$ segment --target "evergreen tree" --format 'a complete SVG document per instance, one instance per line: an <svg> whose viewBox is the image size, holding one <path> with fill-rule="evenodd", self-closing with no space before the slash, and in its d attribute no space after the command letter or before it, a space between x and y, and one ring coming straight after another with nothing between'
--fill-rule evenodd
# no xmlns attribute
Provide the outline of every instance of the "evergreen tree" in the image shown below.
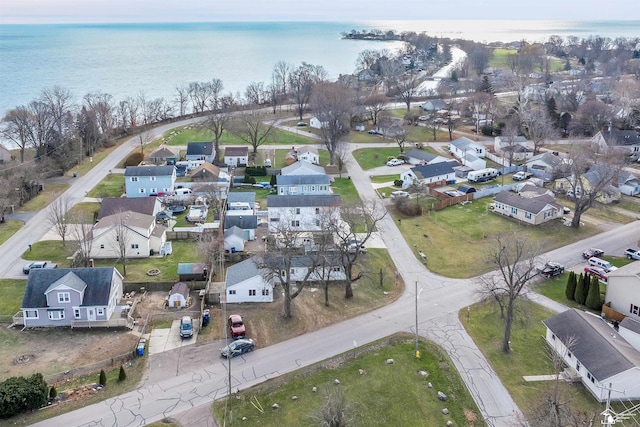
<svg viewBox="0 0 640 427"><path fill-rule="evenodd" d="M567 282L565 290L565 295L567 299L573 301L575 297L575 293L577 282L577 280L575 272L571 271L567 280Z"/></svg>
<svg viewBox="0 0 640 427"><path fill-rule="evenodd" d="M456 70L452 70L451 73L450 78L452 82L458 82L459 80L458 74Z"/></svg>
<svg viewBox="0 0 640 427"><path fill-rule="evenodd" d="M107 379L106 374L104 370L101 370L100 372L99 379L99 383L101 386L105 386L107 382Z"/></svg>
<svg viewBox="0 0 640 427"><path fill-rule="evenodd" d="M593 275L590 282L588 294L586 300L586 306L593 310L601 310L602 306L600 296L600 290L599 281L597 277Z"/></svg>
<svg viewBox="0 0 640 427"><path fill-rule="evenodd" d="M49 398L51 399L55 399L57 396L58 395L57 390L55 386L52 386L50 389L49 394Z"/></svg>
<svg viewBox="0 0 640 427"><path fill-rule="evenodd" d="M583 275L581 272L577 282L576 290L574 296L574 300L579 304L584 305L586 299L588 287L589 279L589 275Z"/></svg>
<svg viewBox="0 0 640 427"><path fill-rule="evenodd" d="M571 70L572 69L569 59L567 58L564 65L564 70L567 71Z"/></svg>
<svg viewBox="0 0 640 427"><path fill-rule="evenodd" d="M126 373L123 366L121 365L119 373L118 380L120 382L124 381L126 378Z"/></svg>
<svg viewBox="0 0 640 427"><path fill-rule="evenodd" d="M482 81L480 83L478 88L478 92L485 92L491 94L495 93L494 92L492 86L487 75L483 75Z"/></svg>
<svg viewBox="0 0 640 427"><path fill-rule="evenodd" d="M277 180L276 175L271 175L270 180L270 184L272 188L276 186L277 182Z"/></svg>
<svg viewBox="0 0 640 427"><path fill-rule="evenodd" d="M558 127L559 123L559 118L560 116L557 110L557 105L554 97L552 96L545 101L548 116L552 120L555 127Z"/></svg>

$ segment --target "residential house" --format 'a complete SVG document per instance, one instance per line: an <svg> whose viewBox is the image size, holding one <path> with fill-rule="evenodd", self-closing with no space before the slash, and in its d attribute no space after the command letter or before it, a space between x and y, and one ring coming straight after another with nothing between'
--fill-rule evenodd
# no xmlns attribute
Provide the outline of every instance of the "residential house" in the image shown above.
<svg viewBox="0 0 640 427"><path fill-rule="evenodd" d="M547 194L543 194L532 197L528 197L508 191L503 190L494 197L494 212L520 221L532 225L538 225L563 216L563 206L556 202L554 197Z"/></svg>
<svg viewBox="0 0 640 427"><path fill-rule="evenodd" d="M228 267L226 273L225 287L226 301L228 303L261 302L273 302L273 285L265 278L269 274L265 269L260 269L252 257L241 262Z"/></svg>
<svg viewBox="0 0 640 427"><path fill-rule="evenodd" d="M243 167L247 165L249 156L249 151L248 147L244 147L226 146L224 154L224 163L233 167Z"/></svg>
<svg viewBox="0 0 640 427"><path fill-rule="evenodd" d="M448 105L443 101L439 99L431 99L433 100L428 100L421 105L421 108L425 111L435 111L444 110L448 109Z"/></svg>
<svg viewBox="0 0 640 427"><path fill-rule="evenodd" d="M534 176L549 180L553 179L554 175L563 173L563 168L568 169L562 158L558 155L553 154L549 152L545 152L543 153L532 157L527 160L525 164L526 170L534 174Z"/></svg>
<svg viewBox="0 0 640 427"><path fill-rule="evenodd" d="M273 233L280 231L284 228L299 231L322 231L326 226L325 221L335 220L339 217L340 195L269 195L267 199L269 232Z"/></svg>
<svg viewBox="0 0 640 427"><path fill-rule="evenodd" d="M203 160L206 162L213 163L215 156L215 147L213 141L209 141L207 142L188 142L185 157L186 161L196 161Z"/></svg>
<svg viewBox="0 0 640 427"><path fill-rule="evenodd" d="M579 376L583 384L599 402L605 402L609 396L611 401L628 400L640 400L640 352L615 331L613 327L599 316L591 313L575 309L570 309L544 321L546 328L545 340L555 353L562 358L573 374Z"/></svg>
<svg viewBox="0 0 640 427"><path fill-rule="evenodd" d="M494 138L494 151L500 155L506 147L521 146L532 150L534 145L523 136L514 136L516 137L508 136L500 136Z"/></svg>
<svg viewBox="0 0 640 427"><path fill-rule="evenodd" d="M448 158L434 154L424 150L415 148L404 154L404 159L405 157L407 163L414 165L420 165L436 163L445 162L449 160Z"/></svg>
<svg viewBox="0 0 640 427"><path fill-rule="evenodd" d="M380 135L382 135L385 137L393 138L398 135L401 135L406 132L402 125L402 119L393 119L389 120L379 121L374 130Z"/></svg>
<svg viewBox="0 0 640 427"><path fill-rule="evenodd" d="M168 302L168 307L173 308L182 308L186 307L189 299L189 294L190 290L187 284L183 282L179 282L173 285L169 293Z"/></svg>
<svg viewBox="0 0 640 427"><path fill-rule="evenodd" d="M632 196L636 196L640 194L640 179L631 173L623 170L618 171L617 183L617 187L622 194Z"/></svg>
<svg viewBox="0 0 640 427"><path fill-rule="evenodd" d="M220 180L221 176L228 181L230 177L226 172L221 172L220 168L210 163L204 163L191 172L191 180L199 182L216 182Z"/></svg>
<svg viewBox="0 0 640 427"><path fill-rule="evenodd" d="M232 226L224 231L224 246L225 252L235 253L238 252L243 252L244 250L246 240L245 238L246 234L244 230L236 226Z"/></svg>
<svg viewBox="0 0 640 427"><path fill-rule="evenodd" d="M506 145L502 147L500 154L502 158L510 161L511 162L524 162L529 159L533 157L533 152L534 151L523 145L517 144L511 145Z"/></svg>
<svg viewBox="0 0 640 427"><path fill-rule="evenodd" d="M179 159L178 158L178 151L176 148L163 145L154 151L147 157L147 161L156 165L163 165L167 164L171 165L176 163Z"/></svg>
<svg viewBox="0 0 640 427"><path fill-rule="evenodd" d="M319 153L317 148L312 146L304 146L298 150L297 158L300 162L300 160L309 162L313 164L319 164Z"/></svg>
<svg viewBox="0 0 640 427"><path fill-rule="evenodd" d="M541 187L530 181L525 181L514 186L513 189L521 196L527 198L535 198L544 195L555 197L553 191L547 188Z"/></svg>
<svg viewBox="0 0 640 427"><path fill-rule="evenodd" d="M455 179L455 171L450 162L441 162L443 163L428 164L414 167L404 171L400 174L400 178L403 182L402 188L407 188L415 183L421 185L436 183L453 180Z"/></svg>
<svg viewBox="0 0 640 427"><path fill-rule="evenodd" d="M610 168L604 165L594 165L585 173L581 175L580 180L576 180L574 175L567 178L560 178L555 181L555 190L561 192L572 193L577 197L581 197L585 194L591 194L593 188L600 188L594 199L600 203L607 204L617 201L621 198L621 191L612 184L616 173Z"/></svg>
<svg viewBox="0 0 640 427"><path fill-rule="evenodd" d="M592 137L591 141L597 145L602 150L614 149L619 150L624 150L628 155L640 156L640 134L635 130L620 130L609 127L609 130L600 131Z"/></svg>
<svg viewBox="0 0 640 427"><path fill-rule="evenodd" d="M344 282L346 278L345 270L339 254L337 252L335 256L327 256L322 259L326 262L321 265L315 267L307 279L308 282L316 282L326 280L330 282ZM309 255L292 256L288 263L289 270L288 279L290 283L303 282L314 263L312 258L313 254ZM284 260L282 260L280 274L283 278L287 278L287 273L284 269ZM272 274L274 283L279 285L280 281L278 274Z"/></svg>
<svg viewBox="0 0 640 427"><path fill-rule="evenodd" d="M255 236L258 224L258 218L252 208L250 211L236 210L227 210L224 220L224 229L225 231L234 227L241 229L243 233L243 238L248 241L252 241L255 240Z"/></svg>
<svg viewBox="0 0 640 427"><path fill-rule="evenodd" d="M637 350L640 351L640 321L635 320L631 317L625 317L618 325L618 333ZM614 326L615 329L615 323Z"/></svg>
<svg viewBox="0 0 640 427"><path fill-rule="evenodd" d="M176 178L176 170L174 166L127 166L125 172L125 182L126 196L130 198L145 197L159 195L165 195L172 194L174 190Z"/></svg>
<svg viewBox="0 0 640 427"><path fill-rule="evenodd" d="M160 253L166 241L166 226L156 223L156 217L131 211L126 211L103 217L95 224L91 232L91 257L98 258L117 259L121 257L121 252L119 239L125 238L126 252L126 258L145 258L151 255Z"/></svg>
<svg viewBox="0 0 640 427"><path fill-rule="evenodd" d="M294 163L281 169L281 175L307 175L326 174L326 170L321 166L312 164L312 163L302 160Z"/></svg>
<svg viewBox="0 0 640 427"><path fill-rule="evenodd" d="M605 298L605 303L615 310L637 321L640 321L640 262L633 262L608 273L608 277Z"/></svg>
<svg viewBox="0 0 640 427"><path fill-rule="evenodd" d="M11 161L12 159L12 155L11 153L4 145L0 144L0 164L7 163Z"/></svg>
<svg viewBox="0 0 640 427"><path fill-rule="evenodd" d="M247 208L254 209L256 205L256 192L230 192L227 197L227 210L240 209L244 210Z"/></svg>
<svg viewBox="0 0 640 427"><path fill-rule="evenodd" d="M366 128L364 123L356 123L354 127L355 132L356 131L363 132L367 129Z"/></svg>
<svg viewBox="0 0 640 427"><path fill-rule="evenodd" d="M327 121L322 121L317 117L315 116L311 118L309 123L312 128L318 129L325 128L329 125Z"/></svg>
<svg viewBox="0 0 640 427"><path fill-rule="evenodd" d="M93 322L97 326L108 326L104 322L111 319L123 294L123 277L113 266L102 268L79 268L39 269L31 271L28 278L21 307L25 327L90 326ZM77 324L82 321L82 325Z"/></svg>
<svg viewBox="0 0 640 427"><path fill-rule="evenodd" d="M330 186L330 178L327 174L322 175L319 174L315 175L278 175L276 178L278 193L280 195L298 195L331 194L332 192Z"/></svg>
<svg viewBox="0 0 640 427"><path fill-rule="evenodd" d="M101 204L96 220L112 215L127 211L130 211L142 214L154 216L162 210L162 205L159 199L154 196L143 198L128 198L124 197L116 198L103 198Z"/></svg>
<svg viewBox="0 0 640 427"><path fill-rule="evenodd" d="M449 143L449 152L458 159L459 159L462 164L475 170L486 169L486 160L484 160L486 153L486 147L482 144L465 137L461 137L454 140Z"/></svg>

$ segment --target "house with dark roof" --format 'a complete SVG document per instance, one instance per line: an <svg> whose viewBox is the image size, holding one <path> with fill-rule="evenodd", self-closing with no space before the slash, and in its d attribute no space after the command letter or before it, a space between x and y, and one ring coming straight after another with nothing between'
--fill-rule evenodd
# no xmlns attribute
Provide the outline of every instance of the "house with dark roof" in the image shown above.
<svg viewBox="0 0 640 427"><path fill-rule="evenodd" d="M186 161L195 161L202 160L206 162L213 163L215 156L215 149L213 141L208 141L206 142L188 142L185 157Z"/></svg>
<svg viewBox="0 0 640 427"><path fill-rule="evenodd" d="M549 152L544 152L544 153L534 156L528 159L525 164L528 171L539 177L541 176L546 178L551 179L555 173L561 173L561 170L564 163L562 158Z"/></svg>
<svg viewBox="0 0 640 427"><path fill-rule="evenodd" d="M418 166L412 168L404 171L400 174L400 178L403 182L402 188L407 188L415 183L421 185L436 183L444 181L455 180L455 170L450 162L442 162L440 163L436 163Z"/></svg>
<svg viewBox="0 0 640 427"><path fill-rule="evenodd" d="M274 284L280 283L280 275L283 277L289 277L290 282L302 282L306 279L308 283L318 282L327 280L330 283L343 283L346 279L346 275L344 267L344 263L339 252L336 252L332 255L323 256L323 262L319 264L313 260L314 254L293 256L287 259L285 264L285 258L278 254L271 254L265 255L262 262L268 265ZM313 269L307 278L307 274Z"/></svg>
<svg viewBox="0 0 640 427"><path fill-rule="evenodd" d="M178 160L178 150L174 147L163 145L154 151L147 157L147 161L152 163L156 165L173 164Z"/></svg>
<svg viewBox="0 0 640 427"><path fill-rule="evenodd" d="M244 147L226 146L224 153L224 163L235 167L239 167L246 166L248 163L249 150L248 147Z"/></svg>
<svg viewBox="0 0 640 427"><path fill-rule="evenodd" d="M597 193L594 200L604 204L608 204L617 201L621 198L621 190L614 185L618 181L614 179L620 175L612 168L602 164L595 164L587 172L580 175L578 179L574 175L564 178L557 179L555 182L555 191L564 192L573 197L581 197L585 194L591 194L596 189Z"/></svg>
<svg viewBox="0 0 640 427"><path fill-rule="evenodd" d="M640 153L640 134L635 130L621 130L609 128L608 130L600 131L592 137L591 141L596 144L601 150L612 149L616 149L623 150L629 154L638 156Z"/></svg>
<svg viewBox="0 0 640 427"><path fill-rule="evenodd" d="M226 303L263 302L273 302L273 285L265 278L269 276L267 271L258 267L254 258L250 258L227 268L225 282Z"/></svg>
<svg viewBox="0 0 640 427"><path fill-rule="evenodd" d="M94 225L91 234L91 254L92 258L109 259L117 259L121 257L121 244L126 246L125 250L127 258L145 258L155 254L160 254L167 240L166 236L167 226L157 223L155 215L142 214L131 211L124 211L103 217Z"/></svg>
<svg viewBox="0 0 640 427"><path fill-rule="evenodd" d="M182 308L186 306L189 298L189 294L190 290L187 284L183 282L179 282L173 285L169 293L168 302L168 307L173 308Z"/></svg>
<svg viewBox="0 0 640 427"><path fill-rule="evenodd" d="M633 174L624 170L618 171L617 187L622 194L631 196L635 196L640 194L640 179Z"/></svg>
<svg viewBox="0 0 640 427"><path fill-rule="evenodd" d="M420 165L436 163L445 162L449 160L448 158L434 154L424 150L415 148L404 154L404 159L405 157L407 163L414 165Z"/></svg>
<svg viewBox="0 0 640 427"><path fill-rule="evenodd" d="M125 170L125 182L126 196L130 198L145 197L159 195L168 195L173 193L176 179L176 170L174 166L128 166Z"/></svg>
<svg viewBox="0 0 640 427"><path fill-rule="evenodd" d="M258 224L258 218L253 210L248 211L240 210L227 210L224 220L224 231L234 227L239 228L243 233L243 238L248 241L252 241L255 240L255 235Z"/></svg>
<svg viewBox="0 0 640 427"><path fill-rule="evenodd" d="M330 177L325 174L317 174L315 175L278 175L276 179L278 191L278 195L310 195L331 194L332 192L330 186Z"/></svg>
<svg viewBox="0 0 640 427"><path fill-rule="evenodd" d="M610 393L610 401L631 400L640 400L640 353L615 330L612 325L595 314L575 309L571 309L543 321L546 328L545 340L554 352L562 359L572 372L572 376L578 375L582 383L599 402L605 402Z"/></svg>
<svg viewBox="0 0 640 427"><path fill-rule="evenodd" d="M285 229L299 231L320 231L326 227L326 222L337 220L340 215L339 210L341 203L339 195L271 195L267 197L267 203L269 232L274 233Z"/></svg>
<svg viewBox="0 0 640 427"><path fill-rule="evenodd" d="M547 194L539 194L541 195L530 194L526 197L509 191L503 190L494 197L494 213L495 213L532 225L538 225L563 216L563 206L556 202L554 196Z"/></svg>
<svg viewBox="0 0 640 427"><path fill-rule="evenodd" d="M242 209L247 206L252 209L255 208L256 196L256 192L246 192L230 192L227 196L227 210L233 210L237 206L243 207Z"/></svg>
<svg viewBox="0 0 640 427"><path fill-rule="evenodd" d="M533 155L533 144L523 136L517 136L513 137L505 136L499 136L494 138L494 150L497 154L506 158L510 158L511 155L516 156L510 159L514 161L519 161L531 158Z"/></svg>
<svg viewBox="0 0 640 427"><path fill-rule="evenodd" d="M97 221L104 217L127 211L135 212L141 214L154 216L163 209L159 199L154 196L150 197L142 198L128 198L124 197L116 198L106 198L102 199L101 205L97 218Z"/></svg>
<svg viewBox="0 0 640 427"><path fill-rule="evenodd" d="M104 268L40 269L31 271L28 278L21 307L25 327L57 327L61 326L82 327L93 327L109 326L107 322L111 319L116 311L117 305L123 294L123 278L114 266ZM118 314L118 320L122 320Z"/></svg>

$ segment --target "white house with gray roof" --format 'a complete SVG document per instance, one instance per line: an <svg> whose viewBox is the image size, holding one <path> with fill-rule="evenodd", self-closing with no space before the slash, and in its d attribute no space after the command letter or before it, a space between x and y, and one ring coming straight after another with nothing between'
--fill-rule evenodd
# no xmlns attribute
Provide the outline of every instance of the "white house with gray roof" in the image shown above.
<svg viewBox="0 0 640 427"><path fill-rule="evenodd" d="M330 177L325 174L317 174L313 175L278 175L276 178L278 193L278 195L324 195L331 194L330 181Z"/></svg>
<svg viewBox="0 0 640 427"><path fill-rule="evenodd" d="M559 218L563 217L563 206L556 202L554 196L547 194L535 194L536 190L531 191L526 196L503 190L494 197L494 212L501 215L532 225L537 225Z"/></svg>
<svg viewBox="0 0 640 427"><path fill-rule="evenodd" d="M340 195L301 195L297 196L287 195L269 195L267 199L268 221L270 233L275 233L283 230L308 231L322 231L326 226L326 221L339 219Z"/></svg>
<svg viewBox="0 0 640 427"><path fill-rule="evenodd" d="M400 178L403 182L402 188L407 188L413 184L414 182L421 185L453 180L455 179L455 171L450 162L443 162L441 163L437 163L418 166L412 168L404 171L400 174Z"/></svg>
<svg viewBox="0 0 640 427"><path fill-rule="evenodd" d="M97 327L99 322L106 322L111 318L123 293L123 278L114 266L105 268L41 269L31 271L28 278L21 307L25 327L90 326L94 321Z"/></svg>
<svg viewBox="0 0 640 427"><path fill-rule="evenodd" d="M462 159L469 155L473 155L477 158L484 158L486 154L486 147L482 144L465 137L460 137L450 142L448 148L449 148L449 152L457 158Z"/></svg>
<svg viewBox="0 0 640 427"><path fill-rule="evenodd" d="M131 198L161 195L169 195L173 193L176 179L176 170L174 166L128 166L125 170L125 184L126 196Z"/></svg>
<svg viewBox="0 0 640 427"><path fill-rule="evenodd" d="M301 160L302 161L297 161L292 164L281 169L281 175L305 175L326 174L326 170L322 167L318 165L315 165L307 161Z"/></svg>
<svg viewBox="0 0 640 427"><path fill-rule="evenodd" d="M421 165L428 164L445 162L449 160L448 158L434 154L424 150L414 148L403 155L406 159L407 163L414 165Z"/></svg>
<svg viewBox="0 0 640 427"><path fill-rule="evenodd" d="M226 272L225 289L226 303L263 302L273 302L273 285L265 278L269 275L267 271L259 268L252 257L241 262L228 267Z"/></svg>
<svg viewBox="0 0 640 427"><path fill-rule="evenodd" d="M152 253L159 254L166 241L166 235L167 227L157 223L155 216L131 211L126 211L103 217L95 224L91 232L91 256L95 258L118 259L121 255L119 243L120 235L126 239L126 258L148 258Z"/></svg>
<svg viewBox="0 0 640 427"><path fill-rule="evenodd" d="M583 384L599 402L605 402L611 388L611 401L630 400L640 400L640 352L628 342L607 322L597 315L576 309L570 309L542 322L546 327L545 339L548 344L580 378Z"/></svg>
<svg viewBox="0 0 640 427"><path fill-rule="evenodd" d="M300 161L306 161L316 165L319 164L319 153L317 148L313 146L304 146L299 148L297 158Z"/></svg>

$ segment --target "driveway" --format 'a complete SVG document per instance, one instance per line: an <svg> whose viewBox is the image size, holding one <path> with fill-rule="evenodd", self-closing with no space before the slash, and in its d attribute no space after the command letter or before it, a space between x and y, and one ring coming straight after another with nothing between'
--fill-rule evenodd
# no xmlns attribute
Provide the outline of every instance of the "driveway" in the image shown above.
<svg viewBox="0 0 640 427"><path fill-rule="evenodd" d="M194 326L193 337L189 339L182 339L180 336L180 320L174 320L170 329L164 328L160 329L154 328L150 335L149 348L148 346L149 355L157 354L177 348L184 347L195 344L199 328L196 321L194 321Z"/></svg>

